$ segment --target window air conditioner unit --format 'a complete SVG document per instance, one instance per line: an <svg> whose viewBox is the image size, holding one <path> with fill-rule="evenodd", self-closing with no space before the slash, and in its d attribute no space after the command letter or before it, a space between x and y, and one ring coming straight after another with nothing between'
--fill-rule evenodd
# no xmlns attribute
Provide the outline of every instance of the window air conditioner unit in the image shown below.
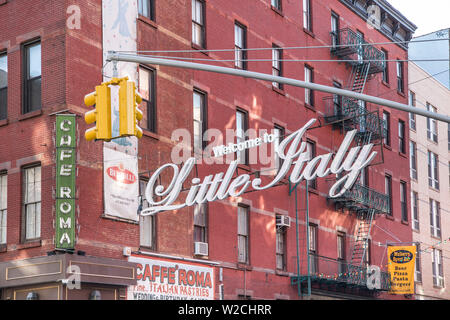
<svg viewBox="0 0 450 320"><path fill-rule="evenodd" d="M290 227L290 217L285 215L277 215L276 218L276 226L279 227Z"/></svg>
<svg viewBox="0 0 450 320"><path fill-rule="evenodd" d="M208 254L208 243L202 242L194 242L194 254L197 255L207 256Z"/></svg>

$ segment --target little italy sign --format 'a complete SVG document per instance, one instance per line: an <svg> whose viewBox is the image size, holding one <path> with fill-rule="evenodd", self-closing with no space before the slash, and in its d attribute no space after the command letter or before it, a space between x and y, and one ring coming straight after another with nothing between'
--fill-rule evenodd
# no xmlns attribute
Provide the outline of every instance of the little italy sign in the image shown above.
<svg viewBox="0 0 450 320"><path fill-rule="evenodd" d="M329 196L333 198L338 197L353 186L360 173L375 157L377 153L372 150L373 144L349 148L356 134L356 130L348 131L336 154L330 153L317 156L311 159L306 149L306 143L302 139L307 129L313 125L316 119L311 119L303 127L286 137L275 149L278 157L284 160L282 165L272 181L262 186L262 180L258 178L251 179L250 174L242 174L231 180L238 165L237 160L231 162L225 174L222 172L204 177L203 181L197 177L191 180L192 185L189 190L184 203L175 203L182 189L183 184L191 173L195 164L196 158L189 158L180 169L177 165L170 163L164 165L154 172L147 185L145 192L145 196L149 204L148 208L142 210L141 215L151 215L163 211L180 209L187 206L220 200L230 197L238 197L251 188L258 191L273 187L287 175L289 170L293 167L289 177L291 183L296 184L304 180L308 181L320 177L347 172L329 189ZM166 187L156 184L161 173L173 169L173 176L170 184ZM154 196L162 198L158 201L154 200Z"/></svg>

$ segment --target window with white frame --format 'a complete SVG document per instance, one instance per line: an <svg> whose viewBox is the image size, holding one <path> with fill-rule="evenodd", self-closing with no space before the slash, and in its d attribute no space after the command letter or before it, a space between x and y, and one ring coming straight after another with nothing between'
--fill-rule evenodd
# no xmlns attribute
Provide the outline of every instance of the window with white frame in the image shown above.
<svg viewBox="0 0 450 320"><path fill-rule="evenodd" d="M418 230L420 229L419 224L418 205L418 193L414 191L412 191L411 194L411 202L412 216L413 224L412 226L414 230Z"/></svg>
<svg viewBox="0 0 450 320"><path fill-rule="evenodd" d="M282 49L279 47L273 44L272 49L272 75L281 77L283 76L282 71ZM272 82L273 87L277 88L281 90L283 89L283 84L276 82Z"/></svg>
<svg viewBox="0 0 450 320"><path fill-rule="evenodd" d="M143 16L149 19L154 20L154 0L138 0L138 11L139 15Z"/></svg>
<svg viewBox="0 0 450 320"><path fill-rule="evenodd" d="M427 118L427 138L432 141L436 143L438 142L438 135L437 120L432 118ZM437 113L437 109L433 106L431 104L427 103L427 111L434 112L432 113Z"/></svg>
<svg viewBox="0 0 450 320"><path fill-rule="evenodd" d="M428 151L428 174L429 186L439 190L439 176L438 165L439 161L438 159L438 155L430 151Z"/></svg>
<svg viewBox="0 0 450 320"><path fill-rule="evenodd" d="M422 282L421 263L421 259L420 244L416 244L416 248L415 267L415 281L420 283L421 282Z"/></svg>
<svg viewBox="0 0 450 320"><path fill-rule="evenodd" d="M404 153L406 153L406 149L405 132L405 122L401 120L399 120L398 125L398 130L399 148L399 152Z"/></svg>
<svg viewBox="0 0 450 320"><path fill-rule="evenodd" d="M242 25L236 22L234 27L235 35L235 67L242 69L246 69L246 53L247 55L246 48L246 28Z"/></svg>
<svg viewBox="0 0 450 320"><path fill-rule="evenodd" d="M29 167L23 169L23 204L25 236L23 239L25 241L40 238L41 232L41 165L37 166Z"/></svg>
<svg viewBox="0 0 450 320"><path fill-rule="evenodd" d="M437 238L441 238L441 231L440 210L440 203L432 199L431 198L429 203L430 207L430 229L431 235Z"/></svg>
<svg viewBox="0 0 450 320"><path fill-rule="evenodd" d="M389 212L385 213L388 214L386 215L393 216L393 212L392 193L392 178L391 176L386 174L385 177L385 194L387 195L389 203Z"/></svg>
<svg viewBox="0 0 450 320"><path fill-rule="evenodd" d="M271 6L279 11L283 10L282 9L281 2L283 0L271 0Z"/></svg>
<svg viewBox="0 0 450 320"><path fill-rule="evenodd" d="M311 224L309 226L309 264L310 274L314 274L318 272L318 268L317 257L318 253L317 240L317 229L318 229L317 225Z"/></svg>
<svg viewBox="0 0 450 320"><path fill-rule="evenodd" d="M193 144L195 154L202 154L203 149L205 145L204 136L207 128L206 125L206 120L207 116L206 109L206 101L207 94L196 89L193 93L193 126L194 146Z"/></svg>
<svg viewBox="0 0 450 320"><path fill-rule="evenodd" d="M0 52L0 120L6 119L7 117L7 105L8 77L8 63L7 54L5 53Z"/></svg>
<svg viewBox="0 0 450 320"><path fill-rule="evenodd" d="M401 215L402 221L408 221L407 202L407 186L406 182L402 181L400 181L400 197L401 211Z"/></svg>
<svg viewBox="0 0 450 320"><path fill-rule="evenodd" d="M305 88L305 104L312 106L314 105L313 92L311 89L307 88ZM306 66L304 68L304 74L305 82L310 83L314 82L313 81L313 70L311 67L307 66Z"/></svg>
<svg viewBox="0 0 450 320"><path fill-rule="evenodd" d="M285 131L283 127L276 125L274 127L275 140L274 141L274 153L275 167L277 171L278 172L281 167L283 163L283 159L281 159L276 151L282 140L284 139Z"/></svg>
<svg viewBox="0 0 450 320"><path fill-rule="evenodd" d="M6 244L7 226L7 174L5 173L1 173L0 171L0 245L2 244Z"/></svg>
<svg viewBox="0 0 450 320"><path fill-rule="evenodd" d="M40 110L42 106L41 97L42 68L41 63L41 41L34 41L34 42L24 45L24 64L23 95L23 113L26 113L38 110Z"/></svg>
<svg viewBox="0 0 450 320"><path fill-rule="evenodd" d="M237 111L236 109L236 143L238 144L243 142L247 140L248 120L248 113L242 110L238 109ZM241 164L247 165L248 163L248 149L243 149L245 150L238 150L236 154L237 156L238 163Z"/></svg>
<svg viewBox="0 0 450 320"><path fill-rule="evenodd" d="M416 115L413 113L409 113L409 121L410 129L415 130L416 130ZM409 93L409 106L414 107L416 107L416 96L414 92L410 90Z"/></svg>
<svg viewBox="0 0 450 320"><path fill-rule="evenodd" d="M414 141L410 141L410 174L411 178L417 180L418 176L417 169L417 145Z"/></svg>
<svg viewBox="0 0 450 320"><path fill-rule="evenodd" d="M309 31L312 31L311 11L311 4L310 0L303 0L303 28Z"/></svg>
<svg viewBox="0 0 450 320"><path fill-rule="evenodd" d="M204 1L198 0L192 0L192 43L202 48L205 48L205 24L204 20L205 14L204 10L205 5Z"/></svg>
<svg viewBox="0 0 450 320"><path fill-rule="evenodd" d="M276 230L276 268L280 270L286 270L286 228L284 227L277 227Z"/></svg>
<svg viewBox="0 0 450 320"><path fill-rule="evenodd" d="M207 225L208 225L207 221L208 207L207 203L203 203L201 204L196 204L194 207L194 242L201 242L206 243L208 242L207 231Z"/></svg>
<svg viewBox="0 0 450 320"><path fill-rule="evenodd" d="M249 263L249 228L248 224L249 220L249 207L242 205L238 205L238 262L243 263Z"/></svg>
<svg viewBox="0 0 450 320"><path fill-rule="evenodd" d="M433 281L433 285L437 287L444 287L444 280L443 267L442 254L442 250L441 250L434 248L432 254L432 261Z"/></svg>
<svg viewBox="0 0 450 320"><path fill-rule="evenodd" d="M404 91L404 74L403 65L403 61L398 61L396 62L397 70L397 91L403 93Z"/></svg>
<svg viewBox="0 0 450 320"><path fill-rule="evenodd" d="M332 46L333 48L339 45L339 15L335 14L337 13L332 12L331 15L331 30L332 42Z"/></svg>

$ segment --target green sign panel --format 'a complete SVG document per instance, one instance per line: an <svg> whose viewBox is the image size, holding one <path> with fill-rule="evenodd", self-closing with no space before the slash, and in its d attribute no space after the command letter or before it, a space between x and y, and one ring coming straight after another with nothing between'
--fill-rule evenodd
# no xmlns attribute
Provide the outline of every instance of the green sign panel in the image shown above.
<svg viewBox="0 0 450 320"><path fill-rule="evenodd" d="M56 226L56 235L55 239L56 243L56 248L65 249L74 249L75 241L75 201L76 153L76 120L75 115L57 115L56 118Z"/></svg>

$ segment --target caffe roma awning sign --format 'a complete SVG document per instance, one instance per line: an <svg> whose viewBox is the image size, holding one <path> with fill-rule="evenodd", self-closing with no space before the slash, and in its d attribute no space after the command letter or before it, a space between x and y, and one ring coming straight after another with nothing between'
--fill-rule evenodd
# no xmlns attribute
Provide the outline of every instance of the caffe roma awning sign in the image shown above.
<svg viewBox="0 0 450 320"><path fill-rule="evenodd" d="M336 154L330 153L317 156L311 159L306 151L306 142L301 140L305 133L317 120L312 118L301 128L288 136L280 142L275 151L280 158L284 160L282 165L272 181L263 186L261 178L253 178L248 174L242 174L232 179L238 165L237 159L230 163L226 173L220 172L214 175L208 175L202 179L192 178L192 183L184 202L175 204L182 189L183 184L188 178L194 167L196 158L189 158L181 168L172 163L165 164L155 171L148 182L145 192L145 196L149 204L148 208L142 210L141 215L151 215L163 211L180 209L187 206L220 200L230 197L238 197L251 188L257 191L268 189L274 186L287 176L288 172L292 168L289 178L291 183L296 184L304 180L308 181L320 177L347 172L329 189L329 196L333 198L341 196L344 192L352 187L361 172L375 157L377 153L372 150L374 144L370 144L349 148L357 132L356 129L347 133ZM173 176L170 184L166 187L156 184L162 172L173 169ZM154 200L155 195L160 198L159 202Z"/></svg>

